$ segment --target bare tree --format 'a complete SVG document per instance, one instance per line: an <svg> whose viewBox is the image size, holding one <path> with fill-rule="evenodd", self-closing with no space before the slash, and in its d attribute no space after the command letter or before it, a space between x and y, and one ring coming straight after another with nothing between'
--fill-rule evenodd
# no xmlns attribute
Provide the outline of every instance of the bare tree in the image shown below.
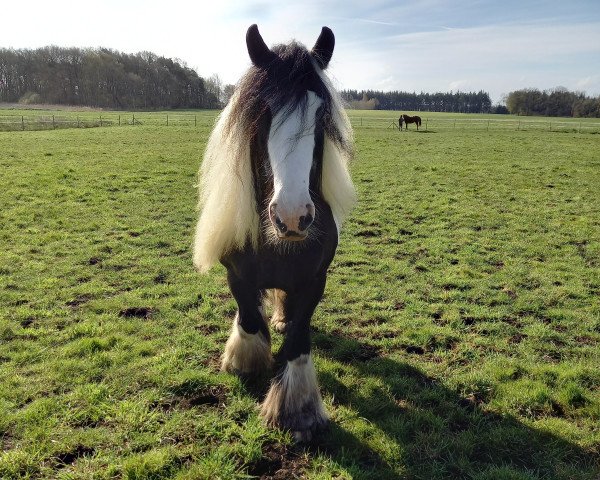
<svg viewBox="0 0 600 480"><path fill-rule="evenodd" d="M223 85L221 80L218 74L213 74L205 81L206 89L208 94L214 96L217 103L214 107L220 107L225 103L222 101L223 93Z"/></svg>
<svg viewBox="0 0 600 480"><path fill-rule="evenodd" d="M104 48L92 49L64 48L52 46L31 50L26 49L18 50L0 48L0 102L31 102L84 105L119 109L192 108L220 108L221 83L216 75L210 84L215 92L208 92L205 81L197 73L182 62L159 56L149 51L131 55Z"/></svg>

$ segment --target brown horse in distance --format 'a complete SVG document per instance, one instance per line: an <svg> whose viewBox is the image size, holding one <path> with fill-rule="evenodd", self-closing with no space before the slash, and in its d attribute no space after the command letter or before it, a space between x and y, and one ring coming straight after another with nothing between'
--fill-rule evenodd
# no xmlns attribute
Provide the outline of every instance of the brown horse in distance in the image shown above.
<svg viewBox="0 0 600 480"><path fill-rule="evenodd" d="M408 124L411 123L415 123L417 127L417 131L421 125L421 117L417 116L411 116L404 114L402 114L399 119L399 126L400 130L402 130L403 122L406 126L406 130L408 130Z"/></svg>

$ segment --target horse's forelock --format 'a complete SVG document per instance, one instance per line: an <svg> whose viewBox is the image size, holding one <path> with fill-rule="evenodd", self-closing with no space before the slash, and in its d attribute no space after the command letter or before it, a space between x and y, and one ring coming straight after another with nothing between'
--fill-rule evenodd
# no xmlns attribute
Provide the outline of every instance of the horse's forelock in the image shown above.
<svg viewBox="0 0 600 480"><path fill-rule="evenodd" d="M323 101L325 128L328 135L337 143L341 143L341 137L340 132L336 131L335 124L332 119L332 99L328 87L321 78L317 69L320 69L310 52L300 43L293 41L288 44L276 45L272 49L277 58L270 63L267 68L251 67L242 78L237 86L237 93L228 124L228 129L235 129L242 132L249 139L257 133L261 117L269 110L273 117L283 110L284 117L300 108L302 112L306 110L307 91L312 91Z"/></svg>
<svg viewBox="0 0 600 480"><path fill-rule="evenodd" d="M266 69L252 65L239 82L230 103L224 129L227 135L231 135L239 149L248 148L255 138L262 138L262 142L266 142L269 129L265 130L264 126L267 119L270 129L278 128L275 118L283 119L299 109L304 122L317 121L326 139L333 144L341 159L350 159L353 155L353 140L351 130L344 111L341 98L331 85L330 81L307 49L302 45L294 41L286 45L277 45L272 48L277 57ZM313 119L307 118L308 91L314 92L322 101L317 117ZM249 161L251 157L239 154L235 157L240 161ZM243 165L237 165L236 170L243 171ZM261 170L253 170L253 177ZM321 191L320 180L316 188ZM300 131L304 130L305 125L301 125ZM340 160L340 165L344 164L345 160ZM252 179L256 186L257 179ZM325 149L331 153L335 150ZM351 182L344 177L343 181ZM345 200L341 203L352 203Z"/></svg>

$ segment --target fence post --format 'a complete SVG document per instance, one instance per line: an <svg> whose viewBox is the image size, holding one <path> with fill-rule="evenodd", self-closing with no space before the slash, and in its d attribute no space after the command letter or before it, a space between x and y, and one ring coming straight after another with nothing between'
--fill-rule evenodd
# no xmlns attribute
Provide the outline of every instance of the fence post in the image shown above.
<svg viewBox="0 0 600 480"><path fill-rule="evenodd" d="M77 116L77 127L80 128L80 123L79 116Z"/></svg>
<svg viewBox="0 0 600 480"><path fill-rule="evenodd" d="M520 130L520 126L521 122L519 118L518 126L518 130Z"/></svg>
<svg viewBox="0 0 600 480"><path fill-rule="evenodd" d="M53 129L55 129L56 128L55 123L55 117L53 114L52 119Z"/></svg>
<svg viewBox="0 0 600 480"><path fill-rule="evenodd" d="M135 125L135 115L133 112L132 117L132 125Z"/></svg>
<svg viewBox="0 0 600 480"><path fill-rule="evenodd" d="M198 116L194 115L194 125L197 126L197 117Z"/></svg>
<svg viewBox="0 0 600 480"><path fill-rule="evenodd" d="M578 133L581 133L581 123L580 121L579 126Z"/></svg>
<svg viewBox="0 0 600 480"><path fill-rule="evenodd" d="M119 115L118 118L118 125L121 126L121 115Z"/></svg>
<svg viewBox="0 0 600 480"><path fill-rule="evenodd" d="M102 127L103 126L102 117L100 114L100 127Z"/></svg>
<svg viewBox="0 0 600 480"><path fill-rule="evenodd" d="M169 126L169 117L167 113L166 118L166 126Z"/></svg>
<svg viewBox="0 0 600 480"><path fill-rule="evenodd" d="M455 130L456 126L456 119L454 119L454 127L453 127Z"/></svg>
<svg viewBox="0 0 600 480"><path fill-rule="evenodd" d="M22 125L22 129L24 132L25 128L24 121L24 116L22 116L22 123L21 121Z"/></svg>

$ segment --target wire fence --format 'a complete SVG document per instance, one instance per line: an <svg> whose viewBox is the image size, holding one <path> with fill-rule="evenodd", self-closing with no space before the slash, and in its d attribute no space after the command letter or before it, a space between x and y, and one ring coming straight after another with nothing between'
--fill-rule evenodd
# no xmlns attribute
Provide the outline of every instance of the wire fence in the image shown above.
<svg viewBox="0 0 600 480"><path fill-rule="evenodd" d="M46 130L70 128L90 128L145 125L150 126L181 126L196 127L202 125L212 125L216 112L212 111L195 113L133 112L65 112L56 113L17 114L13 113L0 114L0 131L19 131ZM543 119L524 117L494 118L430 117L423 116L420 131L432 132L456 130L495 131L499 130L572 132L577 133L600 133L600 122L593 119L576 119L554 118ZM385 117L359 116L350 112L350 118L353 128L389 129L399 129L397 118ZM408 130L416 130L415 124L408 124Z"/></svg>
<svg viewBox="0 0 600 480"><path fill-rule="evenodd" d="M93 113L72 114L67 111L60 114L0 114L0 131L17 131L46 130L70 128L85 128L141 125L158 126L197 126L202 122L205 115L182 113L124 113L115 113L111 112L99 114Z"/></svg>
<svg viewBox="0 0 600 480"><path fill-rule="evenodd" d="M545 119L522 117L498 118L481 118L441 117L422 117L422 123L418 130L432 132L454 130L476 130L481 131L504 130L527 131L531 130L582 133L600 133L600 122L587 119L579 119L551 118ZM387 117L366 117L350 116L353 128L383 128L399 130L398 120ZM403 130L417 130L416 124L403 124Z"/></svg>

